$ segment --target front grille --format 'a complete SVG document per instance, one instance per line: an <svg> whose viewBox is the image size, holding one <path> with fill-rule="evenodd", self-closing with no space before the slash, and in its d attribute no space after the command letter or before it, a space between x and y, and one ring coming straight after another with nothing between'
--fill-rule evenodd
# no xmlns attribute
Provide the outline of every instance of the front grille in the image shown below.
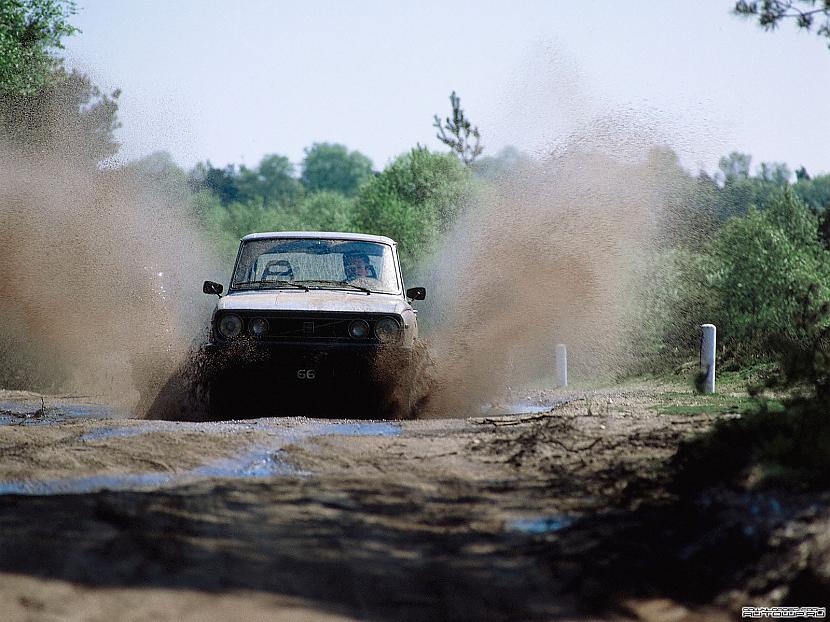
<svg viewBox="0 0 830 622"><path fill-rule="evenodd" d="M306 317L266 317L269 323L268 338L277 339L298 339L331 340L350 339L348 332L348 324L353 320L334 317L318 317L313 319Z"/></svg>
<svg viewBox="0 0 830 622"><path fill-rule="evenodd" d="M385 314L347 313L336 314L332 313L311 313L239 312L233 311L243 319L244 325L243 334L247 334L250 321L256 318L265 318L268 322L268 332L258 340L295 342L297 341L371 343L379 343L374 332L374 323L384 317L395 317ZM348 332L349 323L357 319L362 319L369 323L370 329L368 337L361 339L352 338Z"/></svg>

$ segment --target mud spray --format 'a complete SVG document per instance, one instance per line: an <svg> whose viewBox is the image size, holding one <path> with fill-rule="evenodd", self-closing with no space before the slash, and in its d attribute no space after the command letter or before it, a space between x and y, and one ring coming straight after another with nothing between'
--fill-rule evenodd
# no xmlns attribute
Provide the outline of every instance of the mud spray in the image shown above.
<svg viewBox="0 0 830 622"><path fill-rule="evenodd" d="M552 375L554 344L567 343L576 377L607 376L623 369L632 355L630 338L644 283L643 265L670 218L666 196L677 196L676 166L665 165L632 125L596 121L541 157L478 191L423 273L437 275L426 284L430 295L424 315L428 323L436 383L430 389L424 416L465 416L476 413L482 403L503 397L508 388ZM53 148L25 154L8 145L0 146L0 366L6 386L70 391L102 397L139 415L165 384L181 396L190 377L174 371L194 368L182 363L202 335L212 302L199 291L199 282L223 274L187 211L186 191L178 200L146 183L129 167L106 171L77 156L76 144L59 141ZM192 418L194 414L173 414L165 404L155 417Z"/></svg>
<svg viewBox="0 0 830 622"><path fill-rule="evenodd" d="M204 326L204 297L199 290L199 280L216 274L209 250L196 233L184 203L154 191L129 169L103 170L76 154L81 150L59 140L54 146L35 153L24 153L7 144L0 147L0 357L5 386L77 393L93 396L134 412L142 396L148 400L187 352L191 342Z"/></svg>
<svg viewBox="0 0 830 622"><path fill-rule="evenodd" d="M504 400L512 388L543 382L552 383L555 344L567 344L572 375L585 381L611 377L625 370L635 354L631 341L643 319L640 310L654 249L664 243L676 219L671 207L690 189L671 158L629 127L597 119L546 157L500 178L473 199L425 272L436 276L429 286L431 298L426 314L433 327L430 337L435 379L423 416L467 416L479 413L482 404Z"/></svg>

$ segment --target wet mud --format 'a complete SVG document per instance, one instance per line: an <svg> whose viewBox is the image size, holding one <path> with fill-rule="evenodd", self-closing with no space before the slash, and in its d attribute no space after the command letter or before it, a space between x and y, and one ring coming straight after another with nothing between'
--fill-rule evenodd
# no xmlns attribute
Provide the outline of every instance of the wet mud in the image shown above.
<svg viewBox="0 0 830 622"><path fill-rule="evenodd" d="M102 610L140 620L215 619L233 605L231 618L405 620L728 620L749 603L820 605L830 581L830 498L775 491L708 489L683 497L672 488L672 458L681 440L710 426L715 416L660 415L651 407L659 390L646 388L608 395L549 394L564 403L540 412L415 421L332 421L301 418L274 418L202 423L61 417L58 403L49 422L23 418L0 427L0 597L10 604L10 619L94 619Z"/></svg>

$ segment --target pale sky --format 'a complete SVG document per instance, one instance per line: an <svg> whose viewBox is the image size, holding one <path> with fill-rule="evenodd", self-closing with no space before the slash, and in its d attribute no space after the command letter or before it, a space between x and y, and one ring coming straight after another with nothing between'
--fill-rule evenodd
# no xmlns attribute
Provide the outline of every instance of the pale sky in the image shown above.
<svg viewBox="0 0 830 622"><path fill-rule="evenodd" d="M810 173L830 172L830 52L823 40L787 24L773 34L761 31L754 23L730 15L732 0L531 1L363 0L283 2L259 0L78 0L79 11L72 21L84 31L65 41L69 65L84 70L104 89L122 88L119 108L121 157L128 160L159 150L169 151L180 165L189 167L199 160L255 165L265 153L280 153L299 164L304 148L315 142L340 142L369 156L377 169L418 143L440 150L432 124L433 113L449 114L449 92L456 90L469 117L481 130L487 155L509 144L531 153L544 154L573 131L589 132L594 117L621 118L632 132L675 148L687 168L715 170L718 157L736 149L753 155L753 163L782 160L794 168L804 164Z"/></svg>

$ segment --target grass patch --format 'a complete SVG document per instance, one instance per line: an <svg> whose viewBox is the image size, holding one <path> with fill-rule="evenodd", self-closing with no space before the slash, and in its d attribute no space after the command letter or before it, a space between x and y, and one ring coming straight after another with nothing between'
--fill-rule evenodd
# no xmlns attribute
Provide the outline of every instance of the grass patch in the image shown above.
<svg viewBox="0 0 830 622"><path fill-rule="evenodd" d="M724 370L717 373L716 381L722 388L742 389L748 387L755 387L765 385L780 372L780 368L778 364L774 363L759 363L748 367L735 370Z"/></svg>
<svg viewBox="0 0 830 622"><path fill-rule="evenodd" d="M748 396L734 395L720 393L705 395L696 394L691 392L666 392L661 395L662 403L649 407L661 415L694 415L699 414L712 415L743 414L752 412L758 409L759 400ZM784 404L779 400L771 399L765 401L765 407L772 412L784 412Z"/></svg>
<svg viewBox="0 0 830 622"><path fill-rule="evenodd" d="M772 362L758 362L746 367L739 367L727 362L718 366L716 377L716 387L722 393L745 392L749 389L758 389L767 385L780 374L780 364ZM687 360L673 369L621 377L616 379L618 385L623 386L629 383L635 383L645 381L653 381L676 385L680 384L690 387L694 387L696 378L700 371L700 364L698 360Z"/></svg>
<svg viewBox="0 0 830 622"><path fill-rule="evenodd" d="M694 415L699 414L714 415L736 413L740 413L740 407L736 405L732 406L725 406L718 404L700 404L696 405L657 406L651 407L661 415Z"/></svg>

